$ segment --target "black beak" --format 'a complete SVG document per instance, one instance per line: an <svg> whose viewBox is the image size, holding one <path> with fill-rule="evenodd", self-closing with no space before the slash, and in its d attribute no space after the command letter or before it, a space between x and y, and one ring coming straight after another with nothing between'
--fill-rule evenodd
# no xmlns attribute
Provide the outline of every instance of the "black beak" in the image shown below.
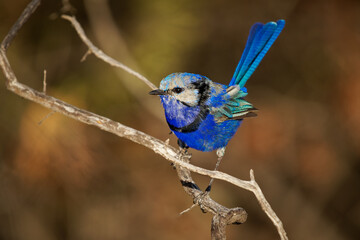
<svg viewBox="0 0 360 240"><path fill-rule="evenodd" d="M167 95L167 92L160 89L155 89L157 90L150 91L149 94L152 95Z"/></svg>

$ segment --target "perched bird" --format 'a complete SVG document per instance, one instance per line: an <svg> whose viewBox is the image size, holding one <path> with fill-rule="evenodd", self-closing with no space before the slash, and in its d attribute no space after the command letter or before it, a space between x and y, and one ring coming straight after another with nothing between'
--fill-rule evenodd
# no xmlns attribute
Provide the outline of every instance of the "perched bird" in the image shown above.
<svg viewBox="0 0 360 240"><path fill-rule="evenodd" d="M259 23L255 23L252 27L244 51L229 85L225 85L214 82L202 75L189 73L173 73L162 79L159 89L153 90L148 94L155 95L159 95L164 109L167 122L171 130L179 138L178 143L181 148L193 148L202 151L209 151L218 150L217 153L220 159L222 158L225 148L229 141L234 135L244 118L256 116L254 112L257 109L250 103L243 99L247 94L247 90L244 86L282 30L285 24L285 20L279 20L276 22L269 22L265 24Z"/></svg>

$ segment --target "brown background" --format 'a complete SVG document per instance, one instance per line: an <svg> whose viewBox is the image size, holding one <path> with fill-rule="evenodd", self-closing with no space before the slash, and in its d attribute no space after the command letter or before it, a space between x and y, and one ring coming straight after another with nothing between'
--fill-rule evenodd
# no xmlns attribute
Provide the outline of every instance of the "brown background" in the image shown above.
<svg viewBox="0 0 360 240"><path fill-rule="evenodd" d="M258 182L272 206L282 220L290 239L360 239L359 171L360 172L360 3L356 0L221 1L196 0L170 1L166 0L100 1L71 1L76 9L76 15L91 39L108 54L138 70L157 85L163 77L173 72L192 72L202 74L217 82L228 83L244 48L249 29L254 22L265 22L282 18L286 20L286 27L248 83L249 99L260 110L257 118L247 119L229 144L220 170L242 179L249 179L249 169L254 169ZM178 214L192 204L191 199L186 195L169 163L148 149L56 114L39 123L50 111L6 91L2 73L0 79L0 239L210 239L211 214L204 214L197 208L179 218ZM164 140L168 138L168 130L159 100L147 94L150 89L138 80L121 71L116 70L90 55L84 63L79 62L86 50L69 23L58 17L61 1L45 1L16 38L9 50L9 57L19 80L38 90L42 89L43 69L47 70L48 93L75 105L113 119ZM278 239L277 232L251 193L216 180L211 194L214 199L228 207L243 206L249 214L248 221L241 226L228 226L228 239ZM0 0L0 39L4 36L27 4L25 0L12 1ZM215 153L202 153L193 150L193 164L212 169L216 160ZM208 177L193 176L203 189L207 184ZM170 144L176 145L176 137L170 136Z"/></svg>

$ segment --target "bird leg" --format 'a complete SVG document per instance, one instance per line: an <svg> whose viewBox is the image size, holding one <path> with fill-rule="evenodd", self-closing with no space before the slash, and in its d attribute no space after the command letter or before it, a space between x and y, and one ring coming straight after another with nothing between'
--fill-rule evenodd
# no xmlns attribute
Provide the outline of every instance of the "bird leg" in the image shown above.
<svg viewBox="0 0 360 240"><path fill-rule="evenodd" d="M179 139L178 138L177 144L178 142L178 147L179 145L180 149L184 149L185 151L189 148L186 144L186 143Z"/></svg>
<svg viewBox="0 0 360 240"><path fill-rule="evenodd" d="M178 140L177 142L179 146L179 151L178 153L180 158L186 159L187 162L189 162L192 156L192 154L187 151L189 147L184 142L179 139ZM175 166L172 162L171 165L175 170Z"/></svg>
<svg viewBox="0 0 360 240"><path fill-rule="evenodd" d="M218 168L225 153L225 147L217 149L216 153L218 157L215 167L214 171L216 171ZM205 193L209 193L211 190L211 186L214 180L215 179L211 178L208 186L205 191Z"/></svg>
<svg viewBox="0 0 360 240"><path fill-rule="evenodd" d="M179 150L181 155L186 155L184 156L190 155L191 158L191 154L189 154L187 150L188 150L189 146L186 145L186 143L179 139L178 138L177 144L178 142Z"/></svg>

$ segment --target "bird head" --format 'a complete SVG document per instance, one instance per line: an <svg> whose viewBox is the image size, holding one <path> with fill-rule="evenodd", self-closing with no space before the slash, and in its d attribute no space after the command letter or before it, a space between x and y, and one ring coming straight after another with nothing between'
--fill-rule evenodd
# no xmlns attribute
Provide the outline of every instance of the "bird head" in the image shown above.
<svg viewBox="0 0 360 240"><path fill-rule="evenodd" d="M201 75L188 73L174 73L169 75L162 80L160 84L160 88L149 92L149 94L154 95L160 95L163 100L169 100L167 101L175 100L187 106L191 107L198 106L204 103L208 99L210 92L210 80L206 77Z"/></svg>

